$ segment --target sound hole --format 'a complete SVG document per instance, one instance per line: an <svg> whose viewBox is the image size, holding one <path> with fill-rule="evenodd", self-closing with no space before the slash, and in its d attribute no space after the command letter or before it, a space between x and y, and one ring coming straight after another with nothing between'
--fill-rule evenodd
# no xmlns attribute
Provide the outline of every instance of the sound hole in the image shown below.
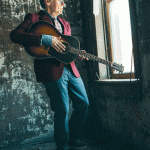
<svg viewBox="0 0 150 150"><path fill-rule="evenodd" d="M61 53L65 53L64 54L69 52L70 50L70 45L66 42L62 42L62 43L66 48L64 49L66 50Z"/></svg>

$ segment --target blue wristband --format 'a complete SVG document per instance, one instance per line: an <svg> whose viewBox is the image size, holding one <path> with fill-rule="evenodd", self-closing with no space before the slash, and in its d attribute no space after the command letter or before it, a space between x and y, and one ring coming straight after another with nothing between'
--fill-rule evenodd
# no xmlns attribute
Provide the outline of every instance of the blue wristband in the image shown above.
<svg viewBox="0 0 150 150"><path fill-rule="evenodd" d="M51 46L52 42L52 36L50 35L44 35L43 33L41 40L42 45Z"/></svg>

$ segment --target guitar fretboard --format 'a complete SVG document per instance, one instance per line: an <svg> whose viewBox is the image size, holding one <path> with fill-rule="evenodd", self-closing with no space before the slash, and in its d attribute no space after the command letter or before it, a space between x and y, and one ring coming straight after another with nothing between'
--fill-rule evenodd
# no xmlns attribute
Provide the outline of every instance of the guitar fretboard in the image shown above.
<svg viewBox="0 0 150 150"><path fill-rule="evenodd" d="M110 65L111 67L112 62L105 60L93 55L83 51L73 48L72 47L70 52L78 55L82 55L87 58L98 62L103 64Z"/></svg>

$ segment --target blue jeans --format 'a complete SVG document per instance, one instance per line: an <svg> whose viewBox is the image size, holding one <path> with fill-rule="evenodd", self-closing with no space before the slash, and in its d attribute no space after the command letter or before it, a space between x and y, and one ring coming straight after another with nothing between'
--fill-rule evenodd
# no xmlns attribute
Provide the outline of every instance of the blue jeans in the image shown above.
<svg viewBox="0 0 150 150"><path fill-rule="evenodd" d="M54 112L55 112L54 117L54 139L57 146L59 147L67 145L67 143L69 139L71 140L76 139L78 135L84 120L85 119L89 103L85 88L82 80L81 77L77 78L72 74L71 68L67 67L64 67L64 71L62 76L59 80L53 81L43 82L46 88L46 91L50 99L51 107ZM69 124L68 123L69 103L69 97L71 98L73 105L74 109L70 119Z"/></svg>

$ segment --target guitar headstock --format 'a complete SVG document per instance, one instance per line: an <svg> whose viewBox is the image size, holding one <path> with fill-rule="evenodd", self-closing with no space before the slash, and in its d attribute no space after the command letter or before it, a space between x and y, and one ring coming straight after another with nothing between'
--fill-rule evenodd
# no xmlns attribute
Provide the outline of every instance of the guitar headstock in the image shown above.
<svg viewBox="0 0 150 150"><path fill-rule="evenodd" d="M121 63L121 65L117 63L113 62L111 65L111 68L115 70L120 72L121 74L124 70L124 65L123 67Z"/></svg>

